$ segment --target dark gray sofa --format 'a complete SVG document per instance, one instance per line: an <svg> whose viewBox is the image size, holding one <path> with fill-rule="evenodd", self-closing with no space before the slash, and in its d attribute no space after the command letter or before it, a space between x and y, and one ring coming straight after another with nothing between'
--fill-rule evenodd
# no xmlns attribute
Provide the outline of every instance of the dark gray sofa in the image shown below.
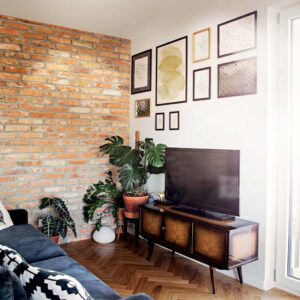
<svg viewBox="0 0 300 300"><path fill-rule="evenodd" d="M57 245L47 238L38 230L28 224L27 212L24 210L15 210L9 212L15 225L2 230L0 230L0 243L14 249L20 253L29 264L36 267L44 268L53 270L67 274L77 279L86 289L95 300L115 300L123 298L107 285L74 260L67 256L67 254ZM123 299L130 300L150 300L151 298L144 294L136 294ZM14 290L19 296L11 299L27 300L27 297L21 296L20 286L16 286ZM6 275L2 273L2 278L1 275L1 269L0 271L0 276L3 284Z"/></svg>

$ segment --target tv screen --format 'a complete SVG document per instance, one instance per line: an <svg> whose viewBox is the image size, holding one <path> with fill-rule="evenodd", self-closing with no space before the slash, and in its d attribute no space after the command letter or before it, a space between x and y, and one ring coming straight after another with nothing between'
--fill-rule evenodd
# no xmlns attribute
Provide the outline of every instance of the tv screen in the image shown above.
<svg viewBox="0 0 300 300"><path fill-rule="evenodd" d="M209 211L219 213L239 216L239 174L240 154L239 150L225 150L203 149L175 148L166 148L165 194L166 200L175 205L183 207Z"/></svg>

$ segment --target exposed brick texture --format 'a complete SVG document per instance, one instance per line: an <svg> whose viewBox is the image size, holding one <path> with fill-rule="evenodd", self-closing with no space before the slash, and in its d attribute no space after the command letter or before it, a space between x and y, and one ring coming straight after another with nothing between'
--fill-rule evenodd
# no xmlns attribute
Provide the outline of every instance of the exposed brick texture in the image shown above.
<svg viewBox="0 0 300 300"><path fill-rule="evenodd" d="M79 239L90 237L91 227L84 222L82 216L82 198L88 186L97 181L109 168L107 160L98 153L98 147L107 136L114 134L122 135L127 140L129 135L129 91L130 69L130 41L125 39L33 22L0 15L0 191L0 199L10 208L25 208L29 210L31 224L37 225L37 219L41 213L38 208L40 198L44 196L56 196L66 200L72 215L76 221L79 233Z"/></svg>

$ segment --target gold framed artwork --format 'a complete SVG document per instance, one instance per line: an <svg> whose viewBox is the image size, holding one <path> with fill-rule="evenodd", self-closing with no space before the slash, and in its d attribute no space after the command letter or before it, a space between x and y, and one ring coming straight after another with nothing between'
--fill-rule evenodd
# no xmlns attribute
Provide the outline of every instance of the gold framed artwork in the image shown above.
<svg viewBox="0 0 300 300"><path fill-rule="evenodd" d="M203 29L193 33L193 63L199 62L210 58L210 35L211 31L210 28L206 28L204 29Z"/></svg>
<svg viewBox="0 0 300 300"><path fill-rule="evenodd" d="M135 117L137 118L150 117L150 113L151 107L150 98L145 99L135 100Z"/></svg>

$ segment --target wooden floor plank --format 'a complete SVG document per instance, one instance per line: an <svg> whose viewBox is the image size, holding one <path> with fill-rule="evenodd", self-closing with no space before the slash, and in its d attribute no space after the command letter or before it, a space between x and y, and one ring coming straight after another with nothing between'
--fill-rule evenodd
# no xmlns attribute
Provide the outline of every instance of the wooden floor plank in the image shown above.
<svg viewBox="0 0 300 300"><path fill-rule="evenodd" d="M74 242L62 245L63 249L68 253L68 255L76 260L123 296L127 296L134 293L144 292L150 295L156 300L194 300L198 299L231 300L292 300L300 298L280 290L275 289L265 292L245 284L241 285L238 281L220 273L216 272L216 287L217 291L214 296L211 292L211 288L208 268L178 255L172 256L171 252L160 247L156 247L150 262L145 259L147 251L147 246L145 242L141 240L139 248L135 248L131 239L128 244L120 240L114 242L106 245L97 244L91 240L83 240L85 241Z"/></svg>

